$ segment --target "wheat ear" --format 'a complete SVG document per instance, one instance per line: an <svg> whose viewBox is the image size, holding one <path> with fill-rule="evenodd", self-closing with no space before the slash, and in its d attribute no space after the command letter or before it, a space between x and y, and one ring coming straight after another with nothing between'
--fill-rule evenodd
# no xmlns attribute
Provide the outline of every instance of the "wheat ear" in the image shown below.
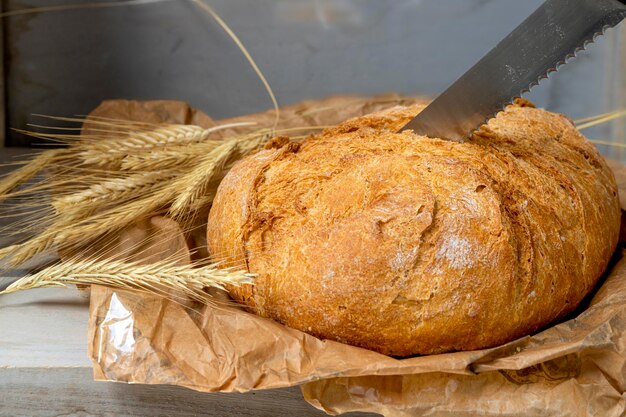
<svg viewBox="0 0 626 417"><path fill-rule="evenodd" d="M55 237L53 233L48 230L38 235L21 244L17 244L0 250L0 259L9 258L9 264L12 266L17 266L32 258L32 257L49 249L55 244Z"/></svg>
<svg viewBox="0 0 626 417"><path fill-rule="evenodd" d="M92 215L92 209L86 206L77 206L81 212L71 210L60 214L53 224L43 232L22 244L15 245L12 250L5 253L0 252L0 255L10 256L10 264L15 266L20 264L40 253L51 248L55 243L63 247L83 244L91 240L123 228L136 221L155 215L161 207L165 206L174 198L170 189L165 189L111 208L99 213Z"/></svg>
<svg viewBox="0 0 626 417"><path fill-rule="evenodd" d="M72 205L70 201L66 207L71 207L71 209L58 212L57 219L42 233L22 244L16 246L7 256L11 256L11 265L18 265L35 255L52 247L54 243L62 245L80 245L88 240L120 229L141 219L152 216L168 206L176 197L180 191L180 179L168 181L164 185L153 188L151 192L133 196L121 204L112 207L93 215L94 210L98 205L106 202L104 194L100 194L96 200L86 200L81 197L83 204ZM157 178L171 173L155 172ZM124 195L131 196L132 192Z"/></svg>
<svg viewBox="0 0 626 417"><path fill-rule="evenodd" d="M0 259L4 259L5 258L18 249L19 245L17 244L9 246L0 249Z"/></svg>
<svg viewBox="0 0 626 417"><path fill-rule="evenodd" d="M208 185L215 176L224 166L231 157L237 147L237 141L228 141L219 146L200 160L196 167L176 181L176 187L181 191L173 202L170 208L170 213L175 217L180 217L191 204L206 193Z"/></svg>
<svg viewBox="0 0 626 417"><path fill-rule="evenodd" d="M195 167L201 164L206 155L228 142L238 142L238 153L242 156L261 145L269 139L269 130L263 129L253 133L240 136L230 137L224 140L210 140L184 145L176 145L151 149L149 152L138 152L129 154L125 156L121 164L121 170L128 171L151 171L176 168L184 168Z"/></svg>
<svg viewBox="0 0 626 417"><path fill-rule="evenodd" d="M246 272L229 269L221 269L213 265L196 268L188 265L181 266L167 261L144 265L139 264L106 260L85 260L81 261L67 261L51 266L31 275L19 279L4 290L0 294L6 294L24 290L48 287L65 287L69 284L100 285L118 289L124 289L137 290L162 296L168 296L168 291L174 291L179 294L183 294L198 301L207 302L208 294L204 292L204 288L209 287L224 289L225 285L240 285L253 283L254 275Z"/></svg>
<svg viewBox="0 0 626 417"><path fill-rule="evenodd" d="M174 176L174 172L144 172L113 179L97 184L78 192L60 197L54 200L52 204L58 213L62 214L77 208L82 212L89 206L103 204L132 198L138 195L143 195L150 192L158 192L157 189L162 186L163 182Z"/></svg>
<svg viewBox="0 0 626 417"><path fill-rule="evenodd" d="M0 182L0 201L5 198L10 193L22 184L35 176L60 154L60 150L49 150L41 153L27 163L4 178Z"/></svg>
<svg viewBox="0 0 626 417"><path fill-rule="evenodd" d="M223 141L213 141L211 140L198 144L183 146L170 146L157 149L142 153L135 153L127 155L123 160L121 166L121 170L126 171L151 171L186 168L197 165L197 161L216 147L223 143Z"/></svg>
<svg viewBox="0 0 626 417"><path fill-rule="evenodd" d="M239 122L216 126L206 129L192 125L172 125L158 126L152 130L133 130L122 136L99 141L83 141L74 148L84 163L103 166L121 162L127 155L137 152L143 152L165 146L191 144L206 141L210 135L221 130L237 127L253 125L253 122Z"/></svg>

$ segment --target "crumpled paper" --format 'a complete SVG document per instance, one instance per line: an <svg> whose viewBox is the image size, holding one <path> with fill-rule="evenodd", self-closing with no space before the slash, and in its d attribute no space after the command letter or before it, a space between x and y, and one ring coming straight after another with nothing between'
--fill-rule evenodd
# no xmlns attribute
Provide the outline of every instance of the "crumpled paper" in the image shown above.
<svg viewBox="0 0 626 417"><path fill-rule="evenodd" d="M92 287L89 326L89 351L93 362L95 379L150 384L175 384L206 392L236 392L301 385L306 401L330 414L352 411L368 411L390 416L463 416L486 415L513 416L622 416L626 406L626 260L618 247L614 260L598 288L565 320L536 334L491 349L398 359L332 341L325 341L246 312L235 305L221 302L211 306L183 305L156 297L98 287ZM281 127L334 124L345 119L411 101L394 96L371 98L340 97L303 103L283 109ZM180 102L152 102L108 101L94 111L93 115L143 121L214 125L214 120ZM159 227L167 228L167 245L158 239L158 257L188 250L182 234L169 219L159 218L150 224L159 234ZM253 120L268 127L273 121L273 112L227 120ZM613 164L622 197L626 195L626 168ZM155 259L155 254L146 247L135 259ZM126 245L132 233L124 233Z"/></svg>

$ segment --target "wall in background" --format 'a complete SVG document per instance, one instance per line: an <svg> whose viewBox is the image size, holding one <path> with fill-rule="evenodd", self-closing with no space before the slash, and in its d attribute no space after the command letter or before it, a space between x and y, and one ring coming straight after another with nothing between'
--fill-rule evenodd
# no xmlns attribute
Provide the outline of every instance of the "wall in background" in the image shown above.
<svg viewBox="0 0 626 417"><path fill-rule="evenodd" d="M63 115L86 114L102 100L111 98L184 100L217 118L264 110L271 105L262 86L237 48L210 17L202 13L190 1L175 0L139 6L44 13L7 18L4 22L4 31L7 125L22 129L30 122L40 122L32 113ZM537 7L542 0L332 0L208 0L245 43L272 85L281 104L341 93L372 94L393 91L409 94L436 94L444 89ZM575 119L612 110L617 106L621 80L618 33L612 30L573 62L536 88L528 97L547 109L564 113ZM4 10L71 3L67 0L4 0ZM615 140L616 129L607 125L587 132L590 136ZM29 145L27 138L13 133L7 142L12 145Z"/></svg>

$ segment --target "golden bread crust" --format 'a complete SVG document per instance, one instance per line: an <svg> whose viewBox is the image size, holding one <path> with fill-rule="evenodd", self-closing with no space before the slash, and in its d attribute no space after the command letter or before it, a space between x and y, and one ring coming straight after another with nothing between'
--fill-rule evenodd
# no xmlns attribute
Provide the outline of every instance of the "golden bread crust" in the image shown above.
<svg viewBox="0 0 626 417"><path fill-rule="evenodd" d="M299 144L261 150L237 163L221 184L209 216L208 245L214 259L258 274L254 287L231 288L231 295L257 313L320 337L341 341L387 354L401 356L483 348L498 345L533 332L573 310L596 283L612 255L618 239L620 212L616 183L604 160L566 117L530 107L511 106L486 125L469 141L462 144L396 131L422 109L422 105L396 108L347 121Z"/></svg>

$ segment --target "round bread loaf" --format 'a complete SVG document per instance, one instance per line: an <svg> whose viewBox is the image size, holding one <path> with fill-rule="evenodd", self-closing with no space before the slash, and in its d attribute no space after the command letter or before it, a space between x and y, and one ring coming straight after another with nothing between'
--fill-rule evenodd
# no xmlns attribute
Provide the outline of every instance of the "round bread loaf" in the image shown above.
<svg viewBox="0 0 626 417"><path fill-rule="evenodd" d="M208 243L213 259L258 274L255 285L230 289L231 295L256 313L319 337L335 340L396 356L487 348L530 334L572 311L591 290L606 267L618 240L620 210L614 177L601 156L566 117L520 104L508 107L464 144L416 135L412 132L395 133L424 106L400 107L347 121L297 144L282 139L237 163L221 184L209 216Z"/></svg>

